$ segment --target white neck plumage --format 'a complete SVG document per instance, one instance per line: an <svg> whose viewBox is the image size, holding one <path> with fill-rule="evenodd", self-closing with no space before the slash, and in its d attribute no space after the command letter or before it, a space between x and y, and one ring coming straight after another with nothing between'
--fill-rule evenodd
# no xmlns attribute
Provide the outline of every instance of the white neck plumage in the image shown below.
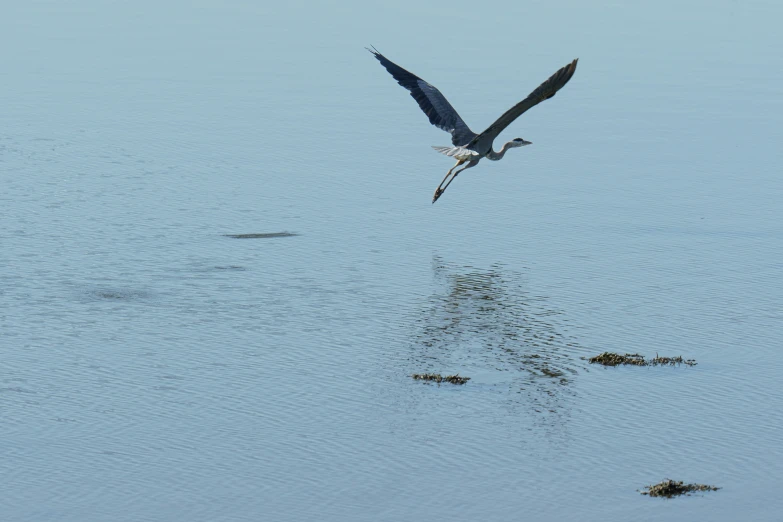
<svg viewBox="0 0 783 522"><path fill-rule="evenodd" d="M513 141L509 141L503 145L500 151L496 153L491 147L489 152L487 153L486 158L493 161L497 161L503 158L506 152L511 148L519 147L521 143Z"/></svg>

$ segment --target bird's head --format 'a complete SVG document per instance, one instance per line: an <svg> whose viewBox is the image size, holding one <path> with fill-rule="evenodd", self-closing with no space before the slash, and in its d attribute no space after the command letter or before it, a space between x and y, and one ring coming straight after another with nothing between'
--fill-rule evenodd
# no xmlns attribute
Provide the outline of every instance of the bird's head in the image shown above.
<svg viewBox="0 0 783 522"><path fill-rule="evenodd" d="M511 141L513 147L519 147L527 145L530 145L532 142L527 141L522 138L516 138Z"/></svg>

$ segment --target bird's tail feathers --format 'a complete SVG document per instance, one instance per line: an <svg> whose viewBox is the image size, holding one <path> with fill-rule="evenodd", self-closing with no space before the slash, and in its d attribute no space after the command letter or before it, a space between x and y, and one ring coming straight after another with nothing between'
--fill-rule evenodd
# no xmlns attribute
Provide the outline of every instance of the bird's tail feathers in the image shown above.
<svg viewBox="0 0 783 522"><path fill-rule="evenodd" d="M462 147L434 146L431 147L438 152L450 157L454 157L458 159L467 159L473 156L477 156L478 152Z"/></svg>

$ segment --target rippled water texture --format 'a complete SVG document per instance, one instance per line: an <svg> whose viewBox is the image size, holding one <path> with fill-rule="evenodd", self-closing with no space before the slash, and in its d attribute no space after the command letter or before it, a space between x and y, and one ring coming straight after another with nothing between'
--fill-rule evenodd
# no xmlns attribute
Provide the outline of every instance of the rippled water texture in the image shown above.
<svg viewBox="0 0 783 522"><path fill-rule="evenodd" d="M780 172L782 106L778 2L598 5L570 2L514 2L478 10L472 3L357 3L113 2L20 2L0 20L2 86L0 98L0 403L2 407L0 512L4 521L230 521L569 520L773 521L780 519L783 320L783 183ZM467 171L434 206L431 193L452 162L429 148L449 142L363 47L370 44L441 89L473 129L481 130L560 67L579 56L576 76L557 96L528 112L501 136L534 143ZM695 367L595 367L585 359L605 351L696 358ZM722 490L668 500L643 496L637 491L664 478L720 486ZM463 386L415 381L413 372L471 377Z"/></svg>

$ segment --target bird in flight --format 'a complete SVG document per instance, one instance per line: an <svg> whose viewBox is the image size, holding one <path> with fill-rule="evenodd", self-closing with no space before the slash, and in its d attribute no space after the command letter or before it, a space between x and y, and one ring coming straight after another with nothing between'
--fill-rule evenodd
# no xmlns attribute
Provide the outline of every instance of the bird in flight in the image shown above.
<svg viewBox="0 0 783 522"><path fill-rule="evenodd" d="M452 147L432 146L435 150L457 160L456 164L449 170L434 194L432 202L435 203L458 174L477 165L481 159L485 157L493 161L501 160L509 149L532 144L521 138L516 138L504 144L499 152L495 152L492 147L495 139L505 128L526 111L545 100L553 97L572 77L576 69L578 58L556 72L523 100L504 113L496 121L480 134L473 133L456 111L437 88L389 60L374 48L368 49L403 88L407 89L434 126L446 131L452 135ZM467 164L457 171L453 170L462 164Z"/></svg>

